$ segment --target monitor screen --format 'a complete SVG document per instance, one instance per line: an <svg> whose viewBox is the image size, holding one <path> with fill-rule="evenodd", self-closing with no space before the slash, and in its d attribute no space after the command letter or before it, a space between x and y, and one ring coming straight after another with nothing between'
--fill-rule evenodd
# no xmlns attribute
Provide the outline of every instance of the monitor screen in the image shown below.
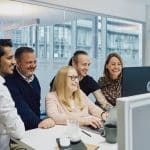
<svg viewBox="0 0 150 150"><path fill-rule="evenodd" d="M127 68L123 68L122 83L122 97L126 96L130 96L140 94L146 93L150 92L150 67L125 67Z"/></svg>
<svg viewBox="0 0 150 150"><path fill-rule="evenodd" d="M117 101L117 134L118 150L146 150L150 149L150 139L149 141L150 135L150 117L149 119L150 111L150 93L145 93L147 94L142 94L133 96L118 98Z"/></svg>

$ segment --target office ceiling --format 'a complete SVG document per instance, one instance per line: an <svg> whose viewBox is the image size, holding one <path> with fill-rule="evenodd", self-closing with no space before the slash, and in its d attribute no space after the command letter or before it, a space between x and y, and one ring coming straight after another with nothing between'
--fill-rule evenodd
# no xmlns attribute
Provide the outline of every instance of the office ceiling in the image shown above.
<svg viewBox="0 0 150 150"><path fill-rule="evenodd" d="M51 3L51 0L11 0L14 1L18 1L29 2L33 1L36 2L40 2ZM132 2L131 1L137 2L140 3L138 2L145 4L150 4L150 0L119 0L122 1L128 1Z"/></svg>
<svg viewBox="0 0 150 150"><path fill-rule="evenodd" d="M143 5L150 5L150 0L124 0L128 2L129 1L130 2L141 3Z"/></svg>
<svg viewBox="0 0 150 150"><path fill-rule="evenodd" d="M87 18L91 17L91 15L83 14L71 11L69 13L66 11L60 9L52 8L41 6L23 3L14 1L6 0L0 0L0 23L1 27L3 25L8 26L10 29L20 25L27 25L39 23L42 25L50 25L64 22L73 20L74 19L79 17L82 18Z"/></svg>
<svg viewBox="0 0 150 150"><path fill-rule="evenodd" d="M150 0L134 0L142 3L145 3L145 5L150 5Z"/></svg>
<svg viewBox="0 0 150 150"><path fill-rule="evenodd" d="M12 28L17 27L21 25L28 25L37 23L37 22L41 24L42 25L49 25L70 21L79 17L82 18L90 18L92 15L83 14L71 11L73 12L68 12L62 9L51 8L47 7L30 4L29 4L18 2L17 1L30 1L28 0L0 0L0 28L2 25L11 29ZM136 1L140 3L144 2L142 3L150 4L150 0L126 0L129 1ZM48 2L50 0L45 0L45 2ZM31 0L30 0L31 3L33 1ZM34 0L35 3L36 0Z"/></svg>

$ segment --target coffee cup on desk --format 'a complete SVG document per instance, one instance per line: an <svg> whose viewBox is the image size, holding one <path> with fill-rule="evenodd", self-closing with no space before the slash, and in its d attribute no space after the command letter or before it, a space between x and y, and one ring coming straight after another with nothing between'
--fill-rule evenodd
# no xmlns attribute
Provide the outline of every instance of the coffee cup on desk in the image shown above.
<svg viewBox="0 0 150 150"><path fill-rule="evenodd" d="M106 142L111 143L116 143L117 141L117 125L115 124L107 123L109 124L105 124L104 127L104 134L101 136L105 137L106 141Z"/></svg>

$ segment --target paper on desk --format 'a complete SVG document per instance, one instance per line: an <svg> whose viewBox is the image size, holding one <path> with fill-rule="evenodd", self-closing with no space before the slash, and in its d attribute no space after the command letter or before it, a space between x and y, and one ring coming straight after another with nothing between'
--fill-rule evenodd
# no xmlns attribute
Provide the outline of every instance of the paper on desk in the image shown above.
<svg viewBox="0 0 150 150"><path fill-rule="evenodd" d="M99 146L97 145L90 144L86 144L87 150L98 150L99 148Z"/></svg>
<svg viewBox="0 0 150 150"><path fill-rule="evenodd" d="M86 144L87 150L98 150L99 148L99 146L98 145L90 144ZM56 145L55 150L59 150L59 147L57 146Z"/></svg>

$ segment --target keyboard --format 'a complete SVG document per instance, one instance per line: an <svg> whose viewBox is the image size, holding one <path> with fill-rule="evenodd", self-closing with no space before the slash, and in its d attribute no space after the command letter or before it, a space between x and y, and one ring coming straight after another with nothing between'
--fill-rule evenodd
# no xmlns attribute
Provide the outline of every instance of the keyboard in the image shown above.
<svg viewBox="0 0 150 150"><path fill-rule="evenodd" d="M91 132L94 133L102 135L104 135L104 128L95 128L91 126L81 126L81 129L83 129Z"/></svg>

